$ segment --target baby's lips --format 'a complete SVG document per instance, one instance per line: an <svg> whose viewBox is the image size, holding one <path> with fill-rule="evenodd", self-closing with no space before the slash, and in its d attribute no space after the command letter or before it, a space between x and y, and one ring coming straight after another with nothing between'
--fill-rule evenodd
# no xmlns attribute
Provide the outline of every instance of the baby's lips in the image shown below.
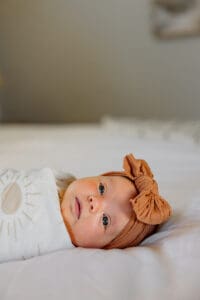
<svg viewBox="0 0 200 300"><path fill-rule="evenodd" d="M81 207L79 199L76 197L75 198L75 212L78 220L80 218L81 212Z"/></svg>

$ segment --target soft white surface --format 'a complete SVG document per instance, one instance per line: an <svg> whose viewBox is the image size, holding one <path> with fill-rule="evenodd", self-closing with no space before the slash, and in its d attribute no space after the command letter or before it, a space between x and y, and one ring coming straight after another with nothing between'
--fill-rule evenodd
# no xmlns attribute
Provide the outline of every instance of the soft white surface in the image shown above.
<svg viewBox="0 0 200 300"><path fill-rule="evenodd" d="M57 186L54 171L50 168L35 168L27 171L11 169L0 169L0 244L0 263L9 261L27 259L39 255L52 252L57 250L69 248L75 248L66 229L60 210L60 205Z"/></svg>
<svg viewBox="0 0 200 300"><path fill-rule="evenodd" d="M47 166L69 172L78 177L94 175L110 170L121 170L123 154L133 152L137 158L145 158L151 167L158 182L162 196L168 199L174 210L174 215L168 222L160 226L159 232L143 241L140 247L118 250L83 249L79 248L61 251L23 261L0 264L0 300L36 299L40 300L67 299L115 299L158 300L163 299L184 300L188 299L199 300L200 290L199 280L200 276L200 145L198 141L198 126L179 126L178 130L169 123L165 123L154 126L149 123L127 122L111 120L105 120L102 124L93 126L83 125L69 126L0 126L0 159L1 167L26 168L43 167Z"/></svg>

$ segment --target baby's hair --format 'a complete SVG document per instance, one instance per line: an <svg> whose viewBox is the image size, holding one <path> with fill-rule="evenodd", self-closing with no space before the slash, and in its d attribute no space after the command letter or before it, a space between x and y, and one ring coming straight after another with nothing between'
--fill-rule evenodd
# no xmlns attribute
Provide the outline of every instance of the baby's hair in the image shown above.
<svg viewBox="0 0 200 300"><path fill-rule="evenodd" d="M60 202L60 204L62 200L65 192L68 187L72 182L76 180L76 176L75 178L74 176L70 174L67 174L63 177L57 176L56 178L56 182L58 190L59 198Z"/></svg>

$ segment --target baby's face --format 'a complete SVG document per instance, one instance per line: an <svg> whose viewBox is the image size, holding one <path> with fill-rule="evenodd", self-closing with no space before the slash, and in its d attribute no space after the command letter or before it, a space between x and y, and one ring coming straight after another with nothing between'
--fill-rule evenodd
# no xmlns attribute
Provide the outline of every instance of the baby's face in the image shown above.
<svg viewBox="0 0 200 300"><path fill-rule="evenodd" d="M94 248L101 248L110 242L114 238L115 238L128 222L132 212L132 208L129 199L136 197L136 190L133 184L126 178L119 176L97 176L95 177L89 177L76 180L70 184L65 193L61 205L61 212L70 232L73 234L73 242L76 246Z"/></svg>

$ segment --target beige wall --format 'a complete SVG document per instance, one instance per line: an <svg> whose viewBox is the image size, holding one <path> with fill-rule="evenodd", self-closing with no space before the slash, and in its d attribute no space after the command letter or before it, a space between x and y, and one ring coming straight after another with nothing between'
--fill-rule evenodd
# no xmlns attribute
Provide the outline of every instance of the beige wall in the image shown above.
<svg viewBox="0 0 200 300"><path fill-rule="evenodd" d="M198 119L200 115L200 38L186 39L171 41L158 41L151 35L150 26L150 1L144 0L112 0L108 1L86 0L0 0L0 70L4 77L3 102L4 120L23 121L65 121L69 122L78 121L97 121L105 114L142 117Z"/></svg>

